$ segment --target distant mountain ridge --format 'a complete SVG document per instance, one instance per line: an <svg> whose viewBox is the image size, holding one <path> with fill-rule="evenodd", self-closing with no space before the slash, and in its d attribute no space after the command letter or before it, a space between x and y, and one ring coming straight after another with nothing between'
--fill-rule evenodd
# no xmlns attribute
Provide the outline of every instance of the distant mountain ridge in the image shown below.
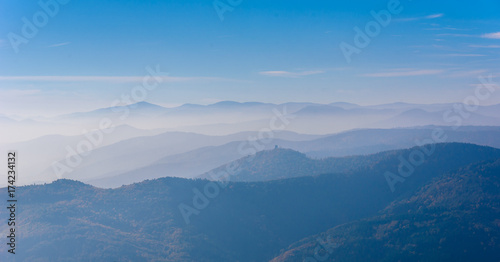
<svg viewBox="0 0 500 262"><path fill-rule="evenodd" d="M398 103L368 106L342 102L325 104L306 102L289 102L280 104L256 102L244 102L224 101L208 105L186 104L174 107L165 107L143 101L128 105L119 104L86 112L79 112L50 117L40 117L19 121L4 121L7 140L2 142L9 142L27 140L46 135L56 134L67 135L77 135L86 130L98 128L100 121L105 120L111 121L115 125L128 125L141 129L164 129L177 132L190 132L208 135L227 135L233 133L251 131L258 132L262 129L270 127L270 120L281 115L288 115L293 121L286 122L286 130L298 133L321 135L336 133L354 129L410 127L432 125L451 126L456 124L456 117L461 117L461 126L470 125L482 126L491 125L500 126L500 105L479 106L474 112L465 112L472 115L467 117L459 116L454 108L459 104L416 104Z"/></svg>
<svg viewBox="0 0 500 262"><path fill-rule="evenodd" d="M262 150L269 150L277 146L284 149L288 148L297 151L304 153L309 157L316 158L352 156L359 155L367 155L383 151L407 148L415 146L418 140L427 143L434 129L441 129L445 132L448 142L456 142L471 143L500 148L500 127L465 127L456 131L448 127L430 127L395 129L367 129L355 130L318 138L285 132L276 132L274 140L263 142L257 142L263 146ZM180 154L165 156L163 162L159 159L152 163L112 175L108 175L85 181L97 186L106 187L118 187L122 185L165 176L172 176L192 178L202 174L207 177L206 172L217 168L222 169L228 163L249 155L249 152L242 152L238 149L243 145L246 149L249 144L246 140L241 141L235 141L220 145L204 147ZM150 144L157 146L164 142L151 141ZM277 170L274 174L286 175L282 171ZM108 152L122 152L123 150L115 149ZM248 137L255 135L248 131ZM257 181L257 177L248 181ZM266 180L263 176L259 178ZM275 175L273 179L278 179Z"/></svg>
<svg viewBox="0 0 500 262"><path fill-rule="evenodd" d="M231 181L240 181L245 182L274 180L305 176L313 176L322 174L333 173L353 174L370 170L370 172L377 171L382 174L386 171L391 171L396 174L399 172L397 169L375 170L373 166L390 166L395 164L384 161L397 154L402 155L404 159L410 159L409 155L413 153L416 147L408 149L392 150L369 155L359 156L335 157L320 159L313 159L309 158L304 154L288 149L277 148L272 150L258 152L257 154L245 157L228 164L215 169L202 175L201 178L213 179L217 179L217 174L224 173L228 166L237 166L239 171L231 175ZM440 143L427 146L437 151L446 151L457 150L456 155L465 158L471 158L467 155L471 149L477 154L481 151L481 157L475 156L475 161L480 161L486 159L495 159L498 155L495 153L500 149L495 149L487 147L479 147L485 150L478 150L477 145L456 143ZM428 158L433 161L443 153L433 153Z"/></svg>

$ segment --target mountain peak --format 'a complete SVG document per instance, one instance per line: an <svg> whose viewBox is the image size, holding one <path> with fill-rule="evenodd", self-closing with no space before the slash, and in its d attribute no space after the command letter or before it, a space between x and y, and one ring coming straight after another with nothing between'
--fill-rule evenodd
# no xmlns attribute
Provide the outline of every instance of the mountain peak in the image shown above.
<svg viewBox="0 0 500 262"><path fill-rule="evenodd" d="M300 157L307 158L305 154L299 152L291 149L278 147L279 146L275 146L275 148L271 150L264 150L256 153L256 157L270 157L289 156L295 156Z"/></svg>
<svg viewBox="0 0 500 262"><path fill-rule="evenodd" d="M214 104L211 105L215 106L232 106L241 105L241 103L233 101L221 101L219 102L218 102Z"/></svg>
<svg viewBox="0 0 500 262"><path fill-rule="evenodd" d="M144 101L141 101L139 102L138 102L134 104L128 105L132 107L147 108L162 108L164 107L154 104Z"/></svg>
<svg viewBox="0 0 500 262"><path fill-rule="evenodd" d="M350 109L360 107L358 104L351 103L345 102L333 102L335 103L331 103L328 105L339 107L341 107L345 109Z"/></svg>
<svg viewBox="0 0 500 262"><path fill-rule="evenodd" d="M51 185L64 186L88 186L88 185L82 182L76 180L68 179L62 178L64 179L58 179L51 183Z"/></svg>

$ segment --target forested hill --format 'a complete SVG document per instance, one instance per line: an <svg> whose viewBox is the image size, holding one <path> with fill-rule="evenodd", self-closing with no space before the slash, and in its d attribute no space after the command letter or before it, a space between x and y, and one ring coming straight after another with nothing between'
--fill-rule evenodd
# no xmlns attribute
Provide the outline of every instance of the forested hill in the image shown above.
<svg viewBox="0 0 500 262"><path fill-rule="evenodd" d="M397 174L401 157L406 158L420 148L387 152L365 157L371 163L359 169L345 173L327 174L261 182L232 182L225 184L198 179L165 178L147 181L115 189L100 189L70 180L60 180L51 184L22 187L18 188L18 246L16 257L18 261L231 261L269 261L295 242L343 224L375 216L394 202L413 195L436 178L465 166L488 159L500 159L500 150L469 144L437 144L433 153L408 176L391 191L384 176L387 171ZM0 217L7 219L8 210L0 209ZM1 224L0 231L6 233L6 224ZM0 258L7 255L5 249L1 249ZM319 170L312 161L310 170ZM0 194L6 195L6 189L1 189ZM464 184L464 191L478 188L467 189L468 184Z"/></svg>
<svg viewBox="0 0 500 262"><path fill-rule="evenodd" d="M317 235L309 237L292 245L272 262L306 261L320 257L324 261L500 261L500 160L475 164L447 174L432 181L420 189L412 196L392 203L379 215L369 218L341 225ZM321 247L318 238L328 244Z"/></svg>

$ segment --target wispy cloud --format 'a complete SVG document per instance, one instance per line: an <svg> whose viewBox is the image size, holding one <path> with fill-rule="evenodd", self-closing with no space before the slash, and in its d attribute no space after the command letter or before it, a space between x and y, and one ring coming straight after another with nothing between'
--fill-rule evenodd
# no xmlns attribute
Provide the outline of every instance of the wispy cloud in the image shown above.
<svg viewBox="0 0 500 262"><path fill-rule="evenodd" d="M375 73L365 74L361 76L368 77L400 77L415 76L430 75L434 75L439 74L443 72L443 70L435 70L426 69L422 70L410 70L406 71L398 70L387 72Z"/></svg>
<svg viewBox="0 0 500 262"><path fill-rule="evenodd" d="M500 48L500 45L469 45L469 47L478 48Z"/></svg>
<svg viewBox="0 0 500 262"><path fill-rule="evenodd" d="M482 57L487 55L481 54L465 54L455 53L453 54L445 54L442 56L457 57Z"/></svg>
<svg viewBox="0 0 500 262"><path fill-rule="evenodd" d="M482 38L495 39L500 39L500 32L495 32L493 33L489 33L481 35Z"/></svg>
<svg viewBox="0 0 500 262"><path fill-rule="evenodd" d="M433 14L425 16L419 17L402 18L395 20L398 21L402 22L415 21L421 20L434 19L439 18L444 16L444 14L443 13L439 13L437 14Z"/></svg>
<svg viewBox="0 0 500 262"><path fill-rule="evenodd" d="M438 27L439 25L430 24L433 26L437 26L433 28L427 28L423 30L443 30L460 31L464 31L469 29L462 29L451 27Z"/></svg>
<svg viewBox="0 0 500 262"><path fill-rule="evenodd" d="M458 34L448 33L445 33L441 34L437 34L436 36L443 36L460 37L478 37L478 35L466 34Z"/></svg>
<svg viewBox="0 0 500 262"><path fill-rule="evenodd" d="M485 88L483 87L489 88L500 89L500 85L499 85L495 83L491 84L487 84L481 83L483 84L470 84L469 86L476 88Z"/></svg>
<svg viewBox="0 0 500 262"><path fill-rule="evenodd" d="M424 17L424 19L433 19L442 17L445 15L442 13L438 13L440 14L432 14Z"/></svg>
<svg viewBox="0 0 500 262"><path fill-rule="evenodd" d="M473 77L475 78L488 72L488 70L482 69L478 69L478 70L458 71L450 72L452 73L446 75L446 77L452 77L456 78L465 77Z"/></svg>
<svg viewBox="0 0 500 262"><path fill-rule="evenodd" d="M62 42L64 43L60 43L47 46L47 47L51 48L54 47L58 47L67 45L71 43L72 42Z"/></svg>
<svg viewBox="0 0 500 262"><path fill-rule="evenodd" d="M0 76L0 81L16 81L39 82L118 82L141 82L144 80L144 76ZM180 82L203 81L235 81L230 79L214 77L180 77L164 76L160 76L164 82Z"/></svg>
<svg viewBox="0 0 500 262"><path fill-rule="evenodd" d="M9 89L5 90L0 90L0 92L1 96L5 97L22 96L26 96L33 95L41 93L41 90L35 89L27 89L23 90L19 89Z"/></svg>
<svg viewBox="0 0 500 262"><path fill-rule="evenodd" d="M297 78L302 76L306 76L320 74L325 73L325 71L321 71L320 70L316 71L303 71L299 72L279 71L265 71L259 72L259 74L267 76L278 77Z"/></svg>

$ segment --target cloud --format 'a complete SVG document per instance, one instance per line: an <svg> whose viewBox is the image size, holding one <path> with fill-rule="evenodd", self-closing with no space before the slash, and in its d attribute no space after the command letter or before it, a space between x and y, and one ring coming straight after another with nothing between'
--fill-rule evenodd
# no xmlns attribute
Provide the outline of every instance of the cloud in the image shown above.
<svg viewBox="0 0 500 262"><path fill-rule="evenodd" d="M412 76L431 75L435 75L443 72L443 70L418 70L406 71L396 70L398 71L387 72L377 73L365 74L361 76L368 77L401 77Z"/></svg>
<svg viewBox="0 0 500 262"><path fill-rule="evenodd" d="M449 33L446 33L442 34L437 34L437 36L444 36L459 37L478 37L477 35L465 34L455 34Z"/></svg>
<svg viewBox="0 0 500 262"><path fill-rule="evenodd" d="M306 71L298 72L280 71L262 71L264 72L259 72L259 74L267 76L278 77L297 78L303 76L307 76L312 75L325 73L325 71Z"/></svg>
<svg viewBox="0 0 500 262"><path fill-rule="evenodd" d="M444 54L444 56L455 57L482 57L487 55L479 54L461 54L455 53L453 54Z"/></svg>
<svg viewBox="0 0 500 262"><path fill-rule="evenodd" d="M19 89L8 89L6 90L0 90L0 96L2 97L13 98L11 97L29 96L41 93L41 90L35 89L27 89L23 90Z"/></svg>
<svg viewBox="0 0 500 262"><path fill-rule="evenodd" d="M481 35L482 38L495 39L500 39L500 32L496 32L494 33L490 33Z"/></svg>
<svg viewBox="0 0 500 262"><path fill-rule="evenodd" d="M485 83L487 84L470 84L469 86L476 88L487 88L500 89L500 85L496 84L497 83L489 84Z"/></svg>
<svg viewBox="0 0 500 262"><path fill-rule="evenodd" d="M58 47L67 45L71 43L72 42L62 42L64 43L60 43L47 46L48 47Z"/></svg>
<svg viewBox="0 0 500 262"><path fill-rule="evenodd" d="M469 47L478 48L500 48L500 45L469 45Z"/></svg>
<svg viewBox="0 0 500 262"><path fill-rule="evenodd" d="M2 104L20 99L22 99L32 97L36 97L42 93L42 91L37 89L3 89L5 90L0 90L0 100L2 100Z"/></svg>
<svg viewBox="0 0 500 262"><path fill-rule="evenodd" d="M444 34L437 34L437 36L444 36L461 37L477 37L489 39L500 39L500 32L495 32L493 33L489 33L480 35L462 34L452 34L448 33Z"/></svg>
<svg viewBox="0 0 500 262"><path fill-rule="evenodd" d="M446 75L446 77L460 78L461 77L477 77L482 75L488 72L488 70L482 69L477 69L479 70L461 71L456 71L449 73L451 74Z"/></svg>
<svg viewBox="0 0 500 262"><path fill-rule="evenodd" d="M442 13L438 13L440 14L432 14L424 17L424 19L433 19L442 17L445 15Z"/></svg>
<svg viewBox="0 0 500 262"><path fill-rule="evenodd" d="M146 76L0 76L0 81L21 81L44 82L114 82L118 83L123 82L142 82ZM230 79L221 78L213 77L182 77L160 76L164 82L180 82L203 81L233 81Z"/></svg>
<svg viewBox="0 0 500 262"><path fill-rule="evenodd" d="M432 28L427 28L423 30L455 30L453 31L468 30L466 29L462 29L450 27L436 27ZM432 24L432 26L438 26L440 25L436 25Z"/></svg>
<svg viewBox="0 0 500 262"><path fill-rule="evenodd" d="M443 13L439 13L437 14L433 14L425 16L419 17L414 17L406 18L396 19L396 21L404 22L413 21L423 20L434 19L439 18L444 16L444 14Z"/></svg>

